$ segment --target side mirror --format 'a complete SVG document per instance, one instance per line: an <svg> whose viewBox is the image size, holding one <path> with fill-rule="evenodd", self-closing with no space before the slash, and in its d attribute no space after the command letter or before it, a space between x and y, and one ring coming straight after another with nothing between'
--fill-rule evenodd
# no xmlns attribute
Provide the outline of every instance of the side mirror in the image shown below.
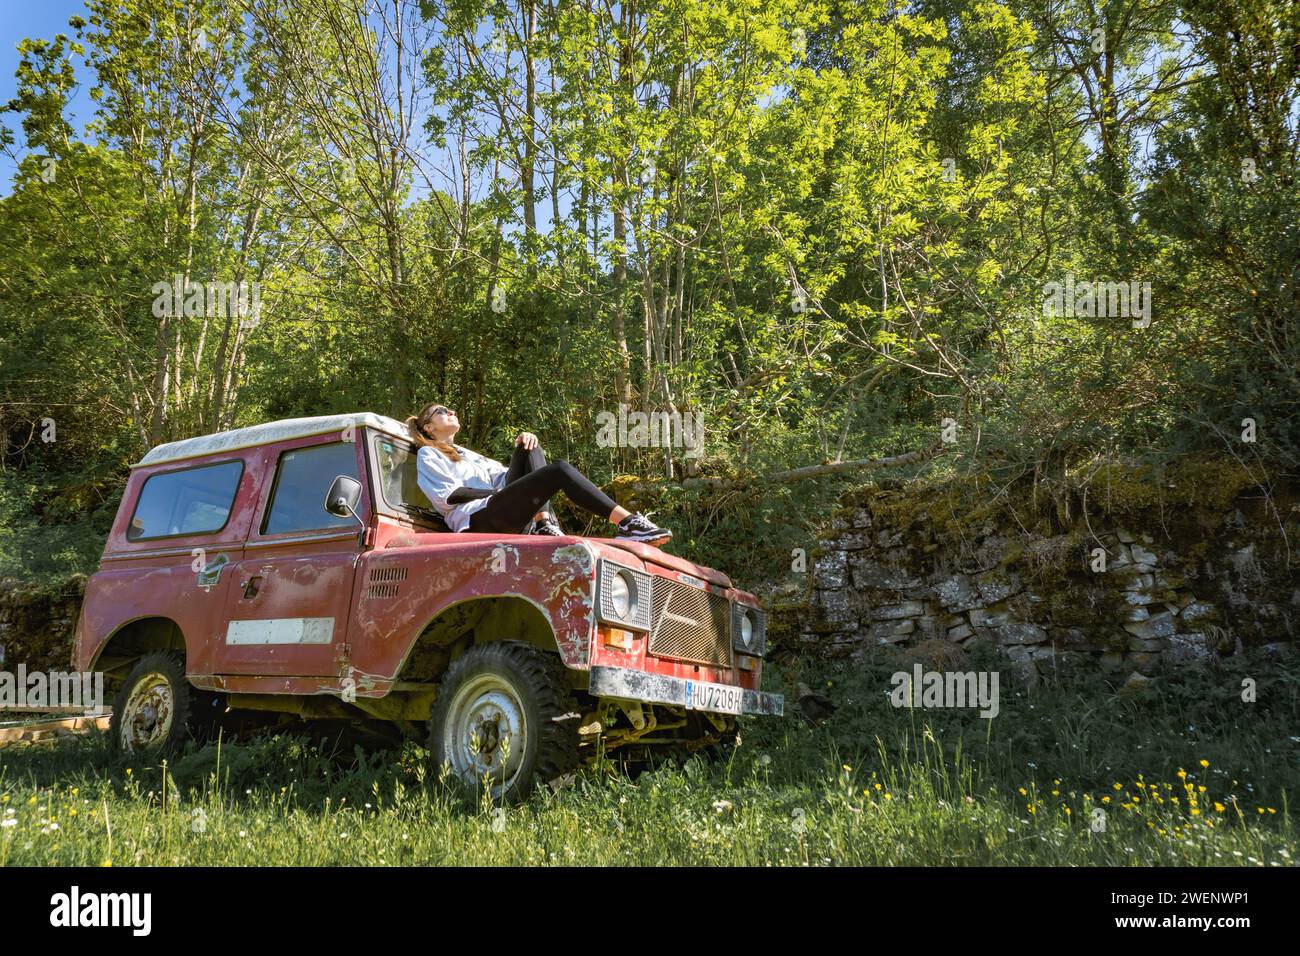
<svg viewBox="0 0 1300 956"><path fill-rule="evenodd" d="M360 501L363 488L361 483L351 477L340 475L333 480L325 498L324 507L327 512L338 517L345 517L350 515L359 522L362 521L355 511Z"/></svg>

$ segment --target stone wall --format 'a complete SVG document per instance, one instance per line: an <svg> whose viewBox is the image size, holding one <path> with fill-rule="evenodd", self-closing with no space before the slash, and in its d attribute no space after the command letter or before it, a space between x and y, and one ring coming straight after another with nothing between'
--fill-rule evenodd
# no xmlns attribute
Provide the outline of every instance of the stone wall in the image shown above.
<svg viewBox="0 0 1300 956"><path fill-rule="evenodd" d="M1028 676L1053 673L1082 664L1146 676L1159 667L1185 665L1262 646L1282 654L1291 647L1300 618L1300 506L1285 498L1265 498L1243 481L1227 486L1216 480L1209 502L1136 494L1132 483L1104 507L1056 502L1056 513L1044 516L1025 501L1022 507L981 505L968 488L884 483L846 493L814 555L804 611L795 627L798 647L851 657L876 644L907 645L936 640L964 646L985 640L1003 649Z"/></svg>
<svg viewBox="0 0 1300 956"><path fill-rule="evenodd" d="M75 628L86 583L85 576L78 575L53 585L40 585L8 579L0 579L0 669L13 671L22 663L28 671L69 670Z"/></svg>

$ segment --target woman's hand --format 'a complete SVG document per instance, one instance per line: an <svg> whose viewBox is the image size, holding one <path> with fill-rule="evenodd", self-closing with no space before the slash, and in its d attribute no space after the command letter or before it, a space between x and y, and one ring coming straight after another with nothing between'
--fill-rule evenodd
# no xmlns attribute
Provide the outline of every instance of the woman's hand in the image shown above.
<svg viewBox="0 0 1300 956"><path fill-rule="evenodd" d="M539 443L537 436L531 433L523 432L516 437L516 444L521 446L526 450L531 450L537 447Z"/></svg>

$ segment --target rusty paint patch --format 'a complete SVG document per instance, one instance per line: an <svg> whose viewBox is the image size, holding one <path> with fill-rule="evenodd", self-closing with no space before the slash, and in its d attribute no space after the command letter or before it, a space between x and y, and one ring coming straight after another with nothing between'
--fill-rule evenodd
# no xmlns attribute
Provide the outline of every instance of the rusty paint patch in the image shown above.
<svg viewBox="0 0 1300 956"><path fill-rule="evenodd" d="M570 570L578 575L589 576L593 574L595 557L590 547L580 541L576 543L557 548L553 552L551 559L552 563L559 565L566 564L570 565Z"/></svg>

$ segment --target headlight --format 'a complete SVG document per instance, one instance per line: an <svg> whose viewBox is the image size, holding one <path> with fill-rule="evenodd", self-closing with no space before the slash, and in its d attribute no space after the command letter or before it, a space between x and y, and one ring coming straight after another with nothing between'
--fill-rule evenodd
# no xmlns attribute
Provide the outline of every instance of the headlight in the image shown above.
<svg viewBox="0 0 1300 956"><path fill-rule="evenodd" d="M610 596L611 604L615 614L621 619L626 620L631 617L633 600L627 577L621 573L617 573L612 576L610 583Z"/></svg>
<svg viewBox="0 0 1300 956"><path fill-rule="evenodd" d="M652 580L650 575L632 568L601 558L598 573L598 618L601 622L632 630L649 631L651 626Z"/></svg>
<svg viewBox="0 0 1300 956"><path fill-rule="evenodd" d="M766 650L765 614L760 610L733 602L731 622L732 648L739 653L759 657L764 657Z"/></svg>

